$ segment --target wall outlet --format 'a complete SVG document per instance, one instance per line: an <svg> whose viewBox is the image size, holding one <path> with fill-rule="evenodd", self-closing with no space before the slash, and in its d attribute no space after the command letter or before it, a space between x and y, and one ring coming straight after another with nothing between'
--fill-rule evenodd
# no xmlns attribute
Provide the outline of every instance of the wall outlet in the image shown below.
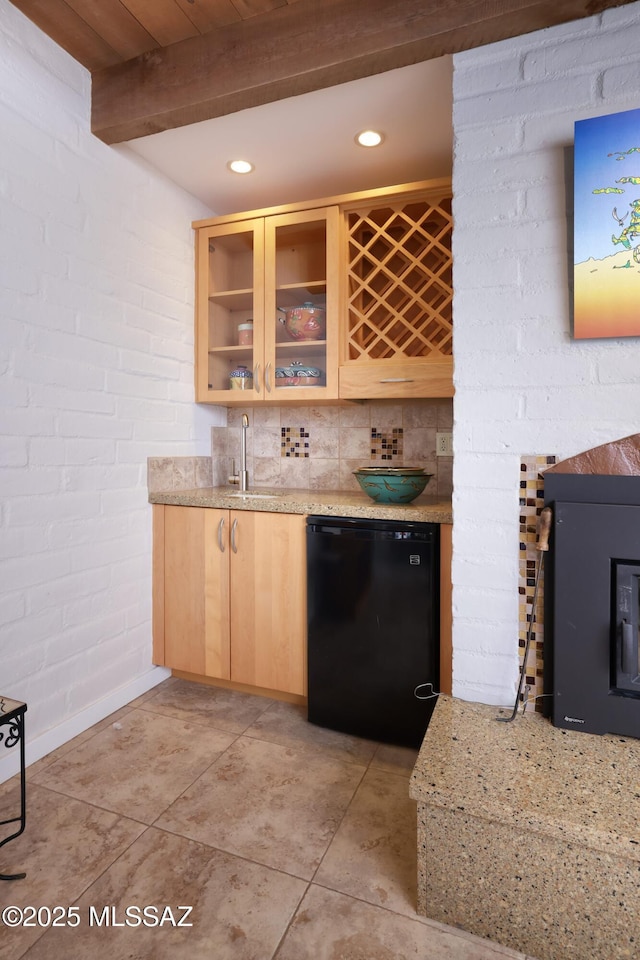
<svg viewBox="0 0 640 960"><path fill-rule="evenodd" d="M447 456L453 456L453 450L452 433L448 432L436 432L436 457Z"/></svg>

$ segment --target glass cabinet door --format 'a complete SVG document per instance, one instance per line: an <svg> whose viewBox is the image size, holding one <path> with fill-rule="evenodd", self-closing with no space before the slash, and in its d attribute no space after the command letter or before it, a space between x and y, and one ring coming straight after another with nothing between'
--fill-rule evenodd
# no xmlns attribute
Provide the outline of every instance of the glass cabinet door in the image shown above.
<svg viewBox="0 0 640 960"><path fill-rule="evenodd" d="M228 404L266 402L285 403L314 399L336 399L338 395L338 230L339 218L337 206L199 228L198 235L198 284L196 358L196 401Z"/></svg>
<svg viewBox="0 0 640 960"><path fill-rule="evenodd" d="M275 215L265 219L265 399L286 402L314 399L335 399L338 395L338 207L330 207L289 214Z"/></svg>
<svg viewBox="0 0 640 960"><path fill-rule="evenodd" d="M196 400L228 403L240 401L253 402L260 397L262 389L264 343L263 332L264 286L264 222L261 218L201 229L198 234L198 253L197 257L198 283L196 363L197 377Z"/></svg>

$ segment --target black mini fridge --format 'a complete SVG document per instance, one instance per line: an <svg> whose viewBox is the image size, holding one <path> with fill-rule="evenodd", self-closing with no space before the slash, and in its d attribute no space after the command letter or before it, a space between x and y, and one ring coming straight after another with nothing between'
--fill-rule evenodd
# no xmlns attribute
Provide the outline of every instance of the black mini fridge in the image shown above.
<svg viewBox="0 0 640 960"><path fill-rule="evenodd" d="M439 670L439 525L426 523L312 516L307 521L308 637L308 720L316 725L383 742L419 748L436 702Z"/></svg>

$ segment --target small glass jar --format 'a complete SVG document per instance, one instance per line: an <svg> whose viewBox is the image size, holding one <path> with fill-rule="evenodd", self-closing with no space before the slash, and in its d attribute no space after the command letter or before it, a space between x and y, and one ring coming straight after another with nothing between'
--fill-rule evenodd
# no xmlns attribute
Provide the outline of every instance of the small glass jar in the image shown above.
<svg viewBox="0 0 640 960"><path fill-rule="evenodd" d="M239 390L247 390L253 388L253 373L245 366L239 364L230 374L230 389Z"/></svg>
<svg viewBox="0 0 640 960"><path fill-rule="evenodd" d="M238 345L253 345L253 321L247 321L238 325Z"/></svg>

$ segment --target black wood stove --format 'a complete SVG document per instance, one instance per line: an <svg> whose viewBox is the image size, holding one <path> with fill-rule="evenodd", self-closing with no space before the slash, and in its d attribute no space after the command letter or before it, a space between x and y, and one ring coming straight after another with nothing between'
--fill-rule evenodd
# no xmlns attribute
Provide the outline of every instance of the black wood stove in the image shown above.
<svg viewBox="0 0 640 960"><path fill-rule="evenodd" d="M545 688L547 709L555 726L598 734L608 733L640 738L640 476L551 473L545 474L545 503L553 508L551 549L545 562Z"/></svg>

